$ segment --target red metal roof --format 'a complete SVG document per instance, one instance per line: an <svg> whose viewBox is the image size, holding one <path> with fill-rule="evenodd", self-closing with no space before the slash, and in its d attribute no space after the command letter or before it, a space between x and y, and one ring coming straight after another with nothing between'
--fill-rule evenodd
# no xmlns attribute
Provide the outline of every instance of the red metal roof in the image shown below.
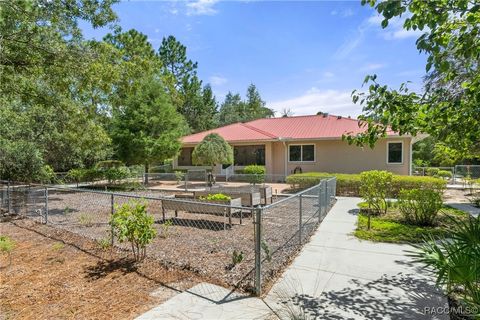
<svg viewBox="0 0 480 320"><path fill-rule="evenodd" d="M183 143L197 143L210 133L216 133L220 135L228 142L243 141L276 140L280 138L301 140L302 139L336 139L341 138L343 134L357 134L362 132L366 129L359 126L359 121L354 119L329 115L325 116L321 115L311 115L309 116L299 116L276 118L264 118L255 120L245 123L237 123L222 127L186 136L182 140ZM394 131L389 131L387 135L396 135Z"/></svg>

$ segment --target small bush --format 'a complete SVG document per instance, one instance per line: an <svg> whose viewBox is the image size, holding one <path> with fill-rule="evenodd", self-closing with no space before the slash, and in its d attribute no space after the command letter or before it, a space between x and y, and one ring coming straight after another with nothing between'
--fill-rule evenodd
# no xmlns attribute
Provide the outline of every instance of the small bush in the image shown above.
<svg viewBox="0 0 480 320"><path fill-rule="evenodd" d="M127 167L123 166L121 167L112 167L105 170L103 170L103 176L107 179L109 184L114 183L114 184L124 179L126 179L130 177L130 171Z"/></svg>
<svg viewBox="0 0 480 320"><path fill-rule="evenodd" d="M131 201L120 206L117 205L111 219L110 224L112 227L114 236L115 236L121 244L126 241L130 242L135 261L140 261L144 259L146 255L146 246L156 237L156 231L153 226L154 222L153 216L149 215L146 210L146 203L142 201Z"/></svg>
<svg viewBox="0 0 480 320"><path fill-rule="evenodd" d="M182 171L176 170L175 173L175 177L178 184L182 182L184 180L186 173Z"/></svg>
<svg viewBox="0 0 480 320"><path fill-rule="evenodd" d="M360 176L361 181L360 192L361 197L363 198L370 208L374 209L378 213L382 212L386 214L387 208L387 203L386 199L388 195L392 182L393 178L393 174L390 172L373 170L371 171L362 172Z"/></svg>
<svg viewBox="0 0 480 320"><path fill-rule="evenodd" d="M266 170L264 166L258 165L249 165L244 168L243 173L248 175L247 180L249 182L253 184L265 182L265 178Z"/></svg>
<svg viewBox="0 0 480 320"><path fill-rule="evenodd" d="M219 201L230 201L232 198L229 196L224 194L219 193L215 194L210 194L206 196L198 198L201 200Z"/></svg>
<svg viewBox="0 0 480 320"><path fill-rule="evenodd" d="M439 175L438 174L440 170L439 168L427 168L426 173L429 176L435 177Z"/></svg>
<svg viewBox="0 0 480 320"><path fill-rule="evenodd" d="M407 222L420 226L434 226L436 221L437 214L443 205L442 197L440 193L434 190L422 189L414 189L410 190L401 190L398 203L400 211Z"/></svg>
<svg viewBox="0 0 480 320"><path fill-rule="evenodd" d="M3 254L7 254L9 258L9 264L8 264L10 267L12 260L11 253L15 247L15 243L10 237L6 236L1 236L0 234L0 253Z"/></svg>
<svg viewBox="0 0 480 320"><path fill-rule="evenodd" d="M452 178L453 176L452 172L447 170L439 170L437 174L437 177L445 179L447 179L447 180Z"/></svg>
<svg viewBox="0 0 480 320"><path fill-rule="evenodd" d="M98 240L97 239L97 243L100 248L105 251L106 250L110 248L111 248L112 242L111 237L104 237L106 238L102 238Z"/></svg>

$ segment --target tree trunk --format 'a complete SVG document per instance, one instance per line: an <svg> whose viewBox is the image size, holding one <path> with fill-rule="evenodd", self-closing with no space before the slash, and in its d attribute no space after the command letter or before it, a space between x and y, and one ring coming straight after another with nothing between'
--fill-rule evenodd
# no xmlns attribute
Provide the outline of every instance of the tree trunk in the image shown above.
<svg viewBox="0 0 480 320"><path fill-rule="evenodd" d="M149 182L148 176L149 174L149 164L147 163L145 163L145 167L144 180L144 184L147 186Z"/></svg>

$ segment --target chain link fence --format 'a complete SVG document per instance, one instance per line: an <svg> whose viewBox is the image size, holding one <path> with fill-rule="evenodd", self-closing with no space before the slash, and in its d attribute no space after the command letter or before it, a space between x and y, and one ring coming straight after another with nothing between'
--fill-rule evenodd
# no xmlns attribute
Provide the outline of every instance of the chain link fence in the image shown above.
<svg viewBox="0 0 480 320"><path fill-rule="evenodd" d="M259 295L283 269L308 239L326 215L334 200L336 179L321 180L319 185L282 199L275 197L272 204L247 205L245 194L249 192L260 196L260 187L256 186L243 190L229 191L231 200L224 202L203 200L201 193L179 192L172 194L145 191L126 193L117 193L66 187L23 184L0 181L0 208L2 213L8 213L31 219L96 241L99 246L114 246L128 251L128 244L120 243L115 239L110 223L112 215L118 207L133 200L145 202L148 213L153 216L157 235L147 248L147 254L169 265L193 271L214 281L255 293ZM205 192L217 193L219 190L212 189Z"/></svg>

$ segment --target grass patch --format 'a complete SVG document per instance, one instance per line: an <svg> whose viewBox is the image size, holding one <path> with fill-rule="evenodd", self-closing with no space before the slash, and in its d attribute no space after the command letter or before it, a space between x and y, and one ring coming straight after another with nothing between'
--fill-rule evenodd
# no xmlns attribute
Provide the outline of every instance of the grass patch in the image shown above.
<svg viewBox="0 0 480 320"><path fill-rule="evenodd" d="M438 214L436 227L421 227L406 223L403 219L398 209L394 207L388 209L387 214L380 216L371 216L371 229L367 231L367 223L368 217L361 211L358 217L357 226L354 235L360 239L379 242L398 243L414 243L421 242L425 236L432 236L437 237L444 236L448 236L455 226L451 218L458 219L468 219L468 213L444 205ZM366 206L362 203L358 206L361 208Z"/></svg>

